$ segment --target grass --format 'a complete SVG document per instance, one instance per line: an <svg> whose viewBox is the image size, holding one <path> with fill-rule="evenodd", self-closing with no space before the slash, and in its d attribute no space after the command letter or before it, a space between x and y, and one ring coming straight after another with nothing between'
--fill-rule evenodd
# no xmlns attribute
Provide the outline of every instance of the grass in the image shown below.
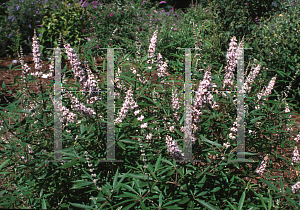
<svg viewBox="0 0 300 210"><path fill-rule="evenodd" d="M30 94L28 85L40 78L26 74L18 83L23 89L15 94L16 101L0 108L4 128L1 132L1 179L0 206L4 208L23 208L120 209L299 209L298 192L292 189L298 181L297 177L299 169L298 161L292 161L294 147L298 145L294 140L299 131L286 131L289 126L297 127L289 117L296 112L285 112L287 105L295 110L299 108L290 97L280 97L282 84L296 84L298 71L267 71L263 68L275 69L278 63L261 59L257 62L255 58L267 58L265 54L266 50L251 56L245 52L245 64L247 76L261 65L259 73L244 98L246 107L245 118L245 156L250 162L228 162L236 159L237 142L234 123L237 115L235 92L224 94L212 91L213 101L209 99L209 92L202 93L199 97L200 104L196 104L199 85L204 89L212 90L212 84L216 84L215 90L224 90L223 85L227 69L234 68L234 78L238 77L231 59L222 60L228 54L234 54L243 37L238 37L235 49L228 48L234 43L225 38L226 31L219 31L213 8L209 8L210 14L204 13L208 8L198 8L199 20L190 20L198 12L195 8L189 10L189 14L176 21L165 13L155 13L159 8L139 8L138 4L129 9L131 3L126 3L120 10L143 17L134 23L128 18L128 24L114 36L114 28L110 25L111 34L96 28L98 24L92 24L95 31L90 35L107 37L102 40L103 46L120 47L129 47L122 51L115 49L115 94L115 120L121 116L120 111L127 112L120 123L115 122L115 159L125 162L97 162L106 158L107 118L107 95L96 96L98 100L91 104L86 101L91 95L72 92L69 98L63 93L62 102L63 110L69 109L62 122L62 162L46 162L54 158L54 107L53 103L54 81L36 95ZM192 122L195 141L192 145L193 159L202 162L174 162L184 152L184 126L187 122L185 118L184 73L184 50L176 50L176 46L185 47L196 47L201 45L201 50L192 53L193 106ZM77 82L76 86L62 83L63 88L75 91L94 86L90 79L88 84L74 77L77 73L84 72L90 77L94 76L98 87L107 87L107 81L99 78L107 78L107 72L94 68L81 65L81 69L72 64L72 69L64 68L62 82L72 76ZM106 54L91 47L95 40L81 44L70 36L62 36L60 40L65 49L69 41L75 45L70 45L78 56L81 46L86 47L80 60L82 64L86 59L93 64L93 57L97 54L105 58ZM254 53L262 37L255 34L259 30L258 25L250 36L253 40L245 38L244 47L252 46ZM111 15L114 5L104 6L100 18L115 17L119 22L123 15L117 10ZM277 74L274 87L270 87L271 92L258 100L258 93L264 93L271 80ZM166 70L170 76L159 77L158 73L167 59ZM50 35L43 31L38 44L45 43L42 38L49 39ZM149 25L148 13L161 21L154 21ZM178 31L167 30L172 23L177 24ZM74 123L66 119L71 113L76 114ZM221 52L221 40L227 46L228 52ZM137 50L135 41L139 38L143 48ZM263 165L265 159L266 167L261 174L256 171ZM196 69L196 53L202 56ZM96 111L94 117L88 114L87 108ZM196 110L203 112L198 121L193 121L197 118ZM275 35L272 41L265 40L266 46L276 41ZM198 26L189 25L185 23L199 21ZM127 93L128 89L132 89L132 102ZM285 148L290 148L290 154L280 152ZM158 62L158 53L162 54L162 63ZM83 105L76 108L76 98ZM209 102L215 101L219 106L215 108ZM82 31L79 25L70 30ZM274 52L277 57L280 53L279 46ZM135 33L134 26L139 26L140 32ZM70 58L71 54L64 53L63 58ZM135 101L139 107L131 109ZM296 88L292 85L291 92L295 93ZM154 88L158 97L153 98ZM209 20L201 24L201 18ZM32 51L33 55L38 57L38 52ZM234 86L238 82L233 78ZM114 19L107 20L110 24ZM55 14L61 13L56 9ZM151 64L152 58L156 62Z"/></svg>

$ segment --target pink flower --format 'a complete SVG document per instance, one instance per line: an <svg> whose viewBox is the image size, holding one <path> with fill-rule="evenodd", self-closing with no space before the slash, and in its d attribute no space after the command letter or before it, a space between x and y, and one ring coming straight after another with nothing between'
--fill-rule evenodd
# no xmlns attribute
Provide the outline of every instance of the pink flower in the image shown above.
<svg viewBox="0 0 300 210"><path fill-rule="evenodd" d="M155 13L158 13L156 12L158 11L154 10Z"/></svg>
<svg viewBox="0 0 300 210"><path fill-rule="evenodd" d="M113 13L111 13L110 16L111 18L113 15Z"/></svg>
<svg viewBox="0 0 300 210"><path fill-rule="evenodd" d="M164 1L162 1L158 4L167 3Z"/></svg>
<svg viewBox="0 0 300 210"><path fill-rule="evenodd" d="M85 29L82 31L85 32L87 30Z"/></svg>

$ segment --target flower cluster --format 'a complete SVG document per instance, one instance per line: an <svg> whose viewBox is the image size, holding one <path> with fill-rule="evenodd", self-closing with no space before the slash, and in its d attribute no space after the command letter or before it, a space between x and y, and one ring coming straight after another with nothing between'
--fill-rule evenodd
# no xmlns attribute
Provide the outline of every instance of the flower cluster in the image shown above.
<svg viewBox="0 0 300 210"><path fill-rule="evenodd" d="M270 95L272 90L274 87L277 75L277 73L271 80L268 85L267 89L265 90L264 94L262 94L263 90L257 95L259 101L263 96L267 96ZM263 99L266 100L266 99L267 98ZM265 105L263 104L262 104L263 106Z"/></svg>
<svg viewBox="0 0 300 210"><path fill-rule="evenodd" d="M32 47L33 45L33 60L35 64L35 68L38 72L37 72L34 74L31 75L40 76L42 75L42 72L39 72L41 70L42 66L40 62L40 51L38 41L38 37L37 39L35 28L34 31L34 37L32 38L33 40Z"/></svg>
<svg viewBox="0 0 300 210"><path fill-rule="evenodd" d="M172 137L167 135L166 137L166 141L168 150L173 157L173 158L178 159L182 159L184 158L184 154L182 152L178 147L177 143L172 139Z"/></svg>
<svg viewBox="0 0 300 210"><path fill-rule="evenodd" d="M89 155L87 151L83 152L85 153L87 164L88 162L88 167L90 168L89 172L90 170L90 173L94 173L93 174L90 175L94 178L93 181L94 185L96 186L99 191L103 190L98 186L97 186L96 182L97 184L98 179L96 179L97 175L95 173L92 172L95 170L96 169L92 168L93 165L90 160Z"/></svg>
<svg viewBox="0 0 300 210"><path fill-rule="evenodd" d="M231 130L231 133L229 133L229 138L232 139L236 139L237 129L237 122L236 120L233 124L233 127L229 130Z"/></svg>
<svg viewBox="0 0 300 210"><path fill-rule="evenodd" d="M234 75L233 72L235 69L237 62L236 52L235 52L237 44L237 40L235 36L231 39L231 40L227 54L227 66L225 67L225 71L226 71L224 79L223 88L227 85L232 86L233 84Z"/></svg>
<svg viewBox="0 0 300 210"><path fill-rule="evenodd" d="M175 112L176 111L180 109L180 104L178 100L178 98L176 92L174 94L173 88L172 91L172 106Z"/></svg>
<svg viewBox="0 0 300 210"><path fill-rule="evenodd" d="M138 106L136 102L134 102L133 97L132 99L133 94L132 90L128 90L126 94L125 100L123 105L119 113L119 117L115 120L115 123L121 123L124 118L126 117L126 113L127 113L130 107L133 111L133 109L138 107Z"/></svg>
<svg viewBox="0 0 300 210"><path fill-rule="evenodd" d="M192 120L196 123L200 121L200 117L202 116L202 112L201 111L205 103L209 103L212 107L213 108L218 107L218 104L217 106L215 101L213 105L212 103L213 101L213 97L211 93L206 91L212 86L211 81L211 72L206 70L203 81L200 82L196 97L194 101L194 103L192 107L192 115L194 120ZM214 83L213 86L215 86Z"/></svg>
<svg viewBox="0 0 300 210"><path fill-rule="evenodd" d="M267 163L268 158L268 154L261 163L259 168L258 169L257 168L255 172L260 175L262 176L264 171L265 171Z"/></svg>
<svg viewBox="0 0 300 210"><path fill-rule="evenodd" d="M154 57L155 50L157 39L158 30L157 28L153 35L150 41L149 49L148 51L149 53L148 58L150 59ZM154 62L153 58L150 62L150 60L148 60L147 63L151 64L155 63ZM149 69L152 69L152 66L149 66ZM157 27L158 29L158 26Z"/></svg>
<svg viewBox="0 0 300 210"><path fill-rule="evenodd" d="M292 186L291 185L292 191L292 193L296 193L300 188L300 182L297 182L297 183Z"/></svg>
<svg viewBox="0 0 300 210"><path fill-rule="evenodd" d="M294 148L292 160L294 163L298 163L300 159L299 154L299 152L296 145Z"/></svg>
<svg viewBox="0 0 300 210"><path fill-rule="evenodd" d="M169 76L169 75L166 71L167 66L168 68L167 62L168 64L168 60L164 62L163 63L163 58L161 54L159 52L157 57L158 65L158 74L157 72L158 77L160 77Z"/></svg>
<svg viewBox="0 0 300 210"><path fill-rule="evenodd" d="M259 73L261 67L260 63L259 66L258 64L256 68L253 68L252 66L252 70L249 74L244 84L244 89L246 93L250 92L251 88L252 83L253 85L254 80Z"/></svg>

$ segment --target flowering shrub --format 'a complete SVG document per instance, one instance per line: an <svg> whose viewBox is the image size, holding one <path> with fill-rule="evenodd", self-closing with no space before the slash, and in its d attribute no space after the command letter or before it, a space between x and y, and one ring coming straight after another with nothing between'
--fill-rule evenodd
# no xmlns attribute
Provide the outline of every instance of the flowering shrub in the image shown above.
<svg viewBox="0 0 300 210"><path fill-rule="evenodd" d="M43 208L126 209L204 209L255 209L298 209L299 183L297 176L288 179L284 172L299 171L299 152L297 143L300 137L298 128L296 137L291 135L291 127L295 123L289 118L293 113L290 108L294 106L291 99L284 95L278 96L275 90L281 71L275 72L266 78L264 70L265 61L244 57L249 64L245 70L244 77L235 76L246 41L245 37L231 37L226 44L227 50L224 54L225 60L216 66L222 66L218 70L205 59L209 57L203 45L207 43L199 33L201 25L192 20L188 30L194 46L199 49L190 56L196 63L195 68L193 63L191 110L185 113L186 99L182 92L187 90L183 74L178 76L170 73L170 62L181 72L185 70L179 60L170 60L162 54L161 37L166 36L166 26L171 22L161 23L163 19L156 21L147 43L145 35L135 30L135 47L131 54L122 53L116 54L118 61L108 56L109 67L114 62L115 77L111 78L104 70L100 72L92 65L87 64L83 67L82 63L87 59L91 62L95 53L90 50L81 60L74 48L67 40L68 36L60 34L57 44L63 39L64 53L72 68L70 74L75 80L75 84L66 83L66 68L62 70L62 82L61 121L62 160L50 162L53 158L53 135L57 134L53 119L56 105L53 94L54 90L54 81L36 95L30 94L26 85L30 82L34 82L47 73L53 80L54 64L54 56L48 72L41 72L40 57L40 43L35 30L32 42L34 69L30 69L18 52L23 74L20 82L16 77L16 83L23 88L14 95L17 100L0 108L1 119L3 127L0 131L2 152L0 166L4 189L0 193L0 206L6 208ZM105 162L110 145L107 141L109 117L107 111L114 109L115 160L123 160L123 162ZM108 106L107 96L92 92L105 89L108 82L115 82L113 106ZM193 163L185 159L189 156L185 139L189 140L192 146ZM278 151L284 147L292 148L292 153L290 157ZM299 68L289 81L288 92L299 73ZM246 142L243 146L237 143L241 130ZM244 128L236 108L242 106ZM231 162L243 154L246 159L239 162ZM106 45L116 32L115 28L106 40ZM188 19L186 15L178 25L182 27ZM8 132L13 136L2 140L4 132ZM281 171L276 171L275 163L282 163ZM185 32L178 27L180 31L173 37L180 37ZM188 56L181 52L176 58L183 59ZM173 49L177 46L177 40L169 43ZM238 90L237 84L242 84L243 93ZM134 41L130 40L123 45L131 46ZM15 124L9 125L6 119L11 119ZM81 26L80 33L89 27ZM273 171L283 173L275 177ZM140 51L142 44L147 50ZM115 11L111 18L119 15ZM261 58L260 53L252 57ZM159 16L168 15L153 12ZM243 101L238 100L242 94Z"/></svg>

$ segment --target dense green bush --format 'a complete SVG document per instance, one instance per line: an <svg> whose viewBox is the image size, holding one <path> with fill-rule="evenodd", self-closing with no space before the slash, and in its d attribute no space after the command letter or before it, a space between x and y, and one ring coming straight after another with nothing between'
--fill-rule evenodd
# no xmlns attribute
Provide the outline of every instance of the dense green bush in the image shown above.
<svg viewBox="0 0 300 210"><path fill-rule="evenodd" d="M114 78L124 84L123 89L118 85L113 92L121 94L115 96L114 105L115 112L119 117L123 106L130 98L124 94L129 87L133 92L133 99L139 106L134 110L128 105L128 112L123 121L115 124L115 159L125 162L97 162L106 158L107 117L107 97L106 93L93 103L86 105L87 93L75 92L82 90L84 81L78 82L74 85L62 83L78 101L95 111L95 116L82 115L82 110L75 108L65 93L62 94L62 105L69 109L68 113L75 113L75 122L68 122L63 116L62 139L62 162L47 162L54 159L54 81L35 95L30 93L25 83L36 80L36 76L27 75L23 82L16 78L16 85L25 88L14 94L16 101L0 108L1 124L0 137L10 133L11 137L1 141L0 173L3 187L0 192L0 206L4 208L103 209L238 209L299 209L299 193L292 193L292 187L298 180L296 175L292 180L282 176L273 177L276 162L281 164L280 173L299 169L299 164L276 151L281 146L295 147L296 141L291 141L283 126L292 124L288 119L289 113L285 113L285 101L277 99L276 92L290 80L298 66L298 32L297 11L276 13L271 17L261 17L261 27L249 22L251 34L240 34L237 38L238 44L245 35L244 46L254 48L245 52L245 68L250 61L252 69L262 64L260 72L244 97L245 111L245 158L253 163L229 162L236 159L237 142L235 138L236 130L234 125L237 113L237 100L233 93L227 95L227 99L220 93L212 92L214 101L220 106L216 109L205 103L198 110L204 112L193 133L196 139L193 145L193 158L202 161L197 163L176 163L168 144L167 136L173 139L172 144L178 143L180 149L185 147L183 127L185 123L184 90L182 86L177 91L170 78L157 77L157 83L142 83L138 78L139 73L144 80L146 73L157 74L157 69L154 62L151 71L147 62L150 41L157 26L158 33L154 56L161 52L164 61L169 60L167 72L184 75L185 51L177 48L194 48L197 41L201 50L192 53L192 60L194 65L197 58L195 54L199 52L201 59L199 64L207 73L205 79L202 71L193 71L193 78L203 87L214 82L217 90L222 89L225 67L228 63L226 58L230 40L237 32L233 25L225 29L218 15L218 10L211 5L207 7L190 8L187 14L177 11L171 12L159 11L157 6L141 1L123 4L97 5L97 10L92 6L75 11L81 6L67 2L55 9L44 8L45 14L51 18L43 18L43 26L38 30L41 34L39 42L46 47L55 47L60 32L72 49L77 48L80 39L89 38L96 33L90 42L81 40L83 47L91 48L99 44L103 47L124 47L123 51L116 50L115 56L120 61L115 63L115 72L120 68L122 73ZM271 90L271 95L262 97L264 104L257 100L257 95L276 73L275 91ZM135 51L129 51L135 47L136 33L142 46L141 59L135 61ZM255 168L263 165L262 161L266 154L266 161L270 159L266 172L261 175L256 172ZM82 51L90 62L98 49ZM175 89L177 93L179 108L174 107L172 97ZM81 64L82 69L73 66L73 72L88 72ZM98 71L96 76L105 78L107 73ZM108 82L104 81L98 89L105 90ZM128 67L136 67L136 73L130 72ZM273 137L277 131L281 131L281 136ZM275 43L275 46L272 57L269 53ZM90 30L87 34L80 34L85 29ZM155 87L157 98L152 98ZM266 72L266 67L276 72ZM290 108L294 106L288 97ZM66 75L66 66L61 73ZM282 70L285 65L291 69ZM169 85L162 83L165 78ZM96 38L100 38L100 43L96 43ZM211 69L211 82L208 76ZM69 69L69 76L74 76ZM8 125L10 119L14 124ZM73 20L73 28L69 25ZM63 13L69 9L70 13ZM146 127L141 124L148 123ZM296 90L293 86L294 95Z"/></svg>

